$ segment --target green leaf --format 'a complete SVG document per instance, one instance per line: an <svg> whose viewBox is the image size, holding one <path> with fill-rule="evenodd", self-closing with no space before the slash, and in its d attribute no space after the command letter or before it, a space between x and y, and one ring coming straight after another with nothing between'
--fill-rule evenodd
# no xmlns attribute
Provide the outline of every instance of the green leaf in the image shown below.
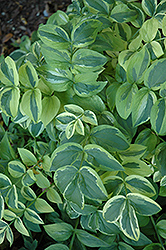
<svg viewBox="0 0 166 250"><path fill-rule="evenodd" d="M64 241L71 237L73 231L73 227L69 224L62 222L63 223L58 223L45 225L43 226L47 234L52 238L57 241Z"/></svg>
<svg viewBox="0 0 166 250"><path fill-rule="evenodd" d="M54 66L46 64L46 65L41 66L37 68L37 71L45 84L51 89L49 90L60 92L66 91L72 84L72 74L70 70L68 69L64 70L59 68L55 68Z"/></svg>
<svg viewBox="0 0 166 250"><path fill-rule="evenodd" d="M46 188L50 187L50 182L47 178L45 175L44 177L44 175L41 171L37 171L36 176L35 174L36 179L36 183L38 187L42 188Z"/></svg>
<svg viewBox="0 0 166 250"><path fill-rule="evenodd" d="M84 136L85 132L84 134L84 126L81 120L79 119L78 118L75 124L75 129L77 133Z"/></svg>
<svg viewBox="0 0 166 250"><path fill-rule="evenodd" d="M11 186L12 184L12 183L9 178L5 175L1 173L0 174L0 189L5 189Z"/></svg>
<svg viewBox="0 0 166 250"><path fill-rule="evenodd" d="M64 69L64 70L69 68L71 64L70 62L71 58L71 56L68 50L57 50L59 49L49 47L45 45L42 45L41 50L42 54L43 54L46 61L49 65L53 65L56 67L54 68ZM54 15L53 13L52 17Z"/></svg>
<svg viewBox="0 0 166 250"><path fill-rule="evenodd" d="M0 219L2 219L4 214L4 200L1 194L0 197Z"/></svg>
<svg viewBox="0 0 166 250"><path fill-rule="evenodd" d="M105 200L107 197L107 192L99 176L96 172L96 171L89 167L83 166L79 171L79 185L82 192L85 196L93 200Z"/></svg>
<svg viewBox="0 0 166 250"><path fill-rule="evenodd" d="M138 240L140 236L140 231L138 221L135 212L134 208L131 206L126 202L125 206L120 217L120 227L125 236L136 241L138 241Z"/></svg>
<svg viewBox="0 0 166 250"><path fill-rule="evenodd" d="M16 158L15 153L15 152L9 141L7 134L7 132L5 132L5 134L0 142L0 157L4 160L10 161Z"/></svg>
<svg viewBox="0 0 166 250"><path fill-rule="evenodd" d="M28 150L24 148L18 148L19 156L20 154L21 159L26 166L31 166L35 164L37 164L37 160L33 153L32 153Z"/></svg>
<svg viewBox="0 0 166 250"><path fill-rule="evenodd" d="M138 134L138 135L135 141L135 143L141 144L147 147L146 152L144 156L144 157L150 155L150 154L155 148L157 144L157 137L155 133L148 128L147 128L143 130Z"/></svg>
<svg viewBox="0 0 166 250"><path fill-rule="evenodd" d="M54 189L56 188L50 187L46 193L47 199L53 203L59 203L57 204L62 203L61 197L60 196L56 190Z"/></svg>
<svg viewBox="0 0 166 250"><path fill-rule="evenodd" d="M137 93L138 89L136 84L133 84L133 85L127 82L125 83L123 83L118 89L116 93L116 100L115 98L116 103L116 107L119 114L123 119L127 119L130 114L132 110L133 100L134 102L135 94Z"/></svg>
<svg viewBox="0 0 166 250"><path fill-rule="evenodd" d="M29 124L28 125L28 130L33 137L37 137L43 132L44 128L44 126L42 122L41 121L37 123L35 123L31 120Z"/></svg>
<svg viewBox="0 0 166 250"><path fill-rule="evenodd" d="M106 202L103 208L103 217L104 217L106 221L110 223L115 222L119 219L121 215L125 205L126 199L124 196L120 195L117 195L113 197Z"/></svg>
<svg viewBox="0 0 166 250"><path fill-rule="evenodd" d="M66 245L62 244L54 244L52 245L48 246L50 247L45 248L45 250L69 250L69 249Z"/></svg>
<svg viewBox="0 0 166 250"><path fill-rule="evenodd" d="M78 205L81 208L85 207L84 206L84 196L79 185L78 186L78 182L79 180L77 175L67 186L64 192L64 198L65 198L69 201L73 203Z"/></svg>
<svg viewBox="0 0 166 250"><path fill-rule="evenodd" d="M20 96L20 92L19 88L14 86L15 87L5 87L0 90L0 106L2 111L8 116L16 117L15 116L17 115L18 111L19 102Z"/></svg>
<svg viewBox="0 0 166 250"><path fill-rule="evenodd" d="M159 170L162 176L165 176L166 174L165 164L166 160L166 143L164 142L162 143L160 143L157 147L155 151L155 160L157 167Z"/></svg>
<svg viewBox="0 0 166 250"><path fill-rule="evenodd" d="M148 68L149 69L145 72L144 79L144 83L146 87L153 89L151 90L156 90L160 89L160 88L166 81L166 74L165 70L166 64L166 59L160 59L156 61Z"/></svg>
<svg viewBox="0 0 166 250"><path fill-rule="evenodd" d="M120 83L114 82L116 83L112 83L111 86L110 84L106 90L107 101L108 107L111 109L109 110L113 110L115 106L116 96L117 91L118 89L121 85Z"/></svg>
<svg viewBox="0 0 166 250"><path fill-rule="evenodd" d="M50 47L54 49L67 49L70 45L71 44L70 39L66 31L62 28L56 25L50 24L45 24L47 25L40 26L38 30L38 34L40 39L41 39L43 43Z"/></svg>
<svg viewBox="0 0 166 250"><path fill-rule="evenodd" d="M125 173L128 175L137 175L144 176L142 177L148 176L153 173L153 171L150 167L150 166L145 163L144 162L140 160L135 158L136 157L129 157L125 159L122 164L125 170Z"/></svg>
<svg viewBox="0 0 166 250"><path fill-rule="evenodd" d="M71 33L71 40L74 47L77 47L82 48L80 47L85 47L91 44L95 41L97 34L99 31L101 26L101 22L97 21L99 20L91 19L87 19L85 20L84 20L75 26Z"/></svg>
<svg viewBox="0 0 166 250"><path fill-rule="evenodd" d="M65 133L66 136L68 140L74 135L76 125L77 124L73 121L69 123L66 128Z"/></svg>
<svg viewBox="0 0 166 250"><path fill-rule="evenodd" d="M142 3L142 7L146 14L151 17L155 14L156 9L157 5L157 0L143 0Z"/></svg>
<svg viewBox="0 0 166 250"><path fill-rule="evenodd" d="M106 176L105 174L102 176L101 176L103 183L106 188L107 191L109 195L109 197L112 196L118 195L121 191L124 185L123 180L121 177L117 176L113 176L106 173Z"/></svg>
<svg viewBox="0 0 166 250"><path fill-rule="evenodd" d="M120 249L118 250L134 250L134 248L133 248L127 244L123 242L119 242L118 248Z"/></svg>
<svg viewBox="0 0 166 250"><path fill-rule="evenodd" d="M26 199L26 200L31 201L35 200L37 198L35 192L28 186L22 186L21 191L22 196Z"/></svg>
<svg viewBox="0 0 166 250"><path fill-rule="evenodd" d="M143 250L162 250L163 248L163 246L159 243L153 243L151 244L146 246Z"/></svg>
<svg viewBox="0 0 166 250"><path fill-rule="evenodd" d="M85 231L80 229L76 229L75 232L78 239L82 243L87 246L92 247L107 247L110 245L101 239Z"/></svg>
<svg viewBox="0 0 166 250"><path fill-rule="evenodd" d="M17 230L17 231L23 235L28 236L30 236L28 231L24 225L22 221L19 217L16 217L14 221L14 226Z"/></svg>
<svg viewBox="0 0 166 250"><path fill-rule="evenodd" d="M10 161L8 165L8 170L11 175L15 178L19 178L20 177L25 173L26 169L24 165L19 161L15 161L17 160L13 161Z"/></svg>
<svg viewBox="0 0 166 250"><path fill-rule="evenodd" d="M108 5L107 1L99 0L84 0L85 6L89 7L87 8L90 9L90 12L95 13L95 14L99 12L100 13L101 13L105 15L109 15L109 3Z"/></svg>
<svg viewBox="0 0 166 250"><path fill-rule="evenodd" d="M166 18L164 14L164 17L162 21L162 30L165 37L166 35L166 28L165 23L166 25ZM165 4L164 1L163 3ZM162 9L161 8L161 10L162 10Z"/></svg>
<svg viewBox="0 0 166 250"><path fill-rule="evenodd" d="M165 239L166 239L166 220L160 220L156 225L159 235Z"/></svg>
<svg viewBox="0 0 166 250"><path fill-rule="evenodd" d="M97 126L98 125L97 118L95 114L94 112L93 114L93 112L89 110L85 110L85 111L82 117L82 120L85 122L95 126L96 125Z"/></svg>
<svg viewBox="0 0 166 250"><path fill-rule="evenodd" d="M136 126L137 126L149 120L152 107L155 103L157 100L157 98L154 92L149 90L150 89L146 88L143 87L138 91L134 97L134 99L132 109L132 117L133 125Z"/></svg>
<svg viewBox="0 0 166 250"><path fill-rule="evenodd" d="M88 49L80 49L76 51L72 57L72 64L76 70L81 71L79 72L84 72L93 71L93 72L101 69L103 65L107 62L107 58L103 55L102 54L92 50Z"/></svg>
<svg viewBox="0 0 166 250"><path fill-rule="evenodd" d="M69 105L65 105L64 108L66 112L71 113L78 117L79 116L81 116L84 112L84 111L80 106L73 104L67 104Z"/></svg>
<svg viewBox="0 0 166 250"><path fill-rule="evenodd" d="M137 175L129 175L131 176L127 176L125 180L126 184L126 187L133 193L137 193L150 197L152 197L156 195L156 191L152 184L145 178L141 176Z"/></svg>
<svg viewBox="0 0 166 250"><path fill-rule="evenodd" d="M28 208L26 208L24 212L24 215L27 220L34 223L35 224L44 224L43 220L40 218L40 217L35 211Z"/></svg>
<svg viewBox="0 0 166 250"><path fill-rule="evenodd" d="M75 160L80 158L82 154L83 150L82 146L76 143L65 143L57 148L53 153L51 157L51 166L50 171L54 171L61 167L68 165L69 165L75 162Z"/></svg>
<svg viewBox="0 0 166 250"><path fill-rule="evenodd" d="M86 97L94 95L98 93L106 86L107 82L105 81L96 81L97 77L98 77L98 73L90 72L92 73L84 73L75 75L75 78L73 87L76 94L82 97Z"/></svg>
<svg viewBox="0 0 166 250"><path fill-rule="evenodd" d="M165 98L161 98L156 101L151 110L150 120L151 122L152 127L155 131L157 134L164 135L166 134L166 126L165 128L166 120L166 102Z"/></svg>
<svg viewBox="0 0 166 250"><path fill-rule="evenodd" d="M7 86L14 86L12 85L18 86L19 84L19 78L18 73L16 67L16 65L14 61L11 57L7 56L4 60L0 65L0 78L3 83Z"/></svg>
<svg viewBox="0 0 166 250"><path fill-rule="evenodd" d="M68 15L64 12L60 10L57 10L56 13L52 14L49 18L48 17L47 24L51 24L60 25L58 26L64 25L68 23L69 19Z"/></svg>
<svg viewBox="0 0 166 250"><path fill-rule="evenodd" d="M42 106L41 97L42 99L41 91L37 88L36 89L30 90L29 90L23 94L20 105L21 113L30 117L34 122L38 122L40 118L42 111Z"/></svg>
<svg viewBox="0 0 166 250"><path fill-rule="evenodd" d="M125 137L120 130L112 126L106 125L99 125L91 130L91 135L90 139L92 143L100 145L108 151L119 151L126 150L129 146L129 145Z"/></svg>
<svg viewBox="0 0 166 250"><path fill-rule="evenodd" d="M120 231L117 224L115 223L110 223L108 222L104 219L102 211L99 211L98 209L98 229L101 233L111 236L113 234L118 234Z"/></svg>
<svg viewBox="0 0 166 250"><path fill-rule="evenodd" d="M129 59L127 69L127 79L129 83L140 83L144 80L143 79L144 74L150 63L150 54L147 48L144 46L139 52L135 52L133 56Z"/></svg>
<svg viewBox="0 0 166 250"><path fill-rule="evenodd" d="M5 198L5 200L9 208L16 208L17 210L18 206L18 195L17 190L15 185L13 185L9 190Z"/></svg>
<svg viewBox="0 0 166 250"><path fill-rule="evenodd" d="M54 175L54 181L57 186L61 192L62 193L64 192L66 188L72 181L75 177L78 171L78 169L76 167L72 166L63 166L65 167L61 167L57 169Z"/></svg>
<svg viewBox="0 0 166 250"><path fill-rule="evenodd" d="M87 159L85 160L89 161L87 162L93 166L93 161L92 163L91 156L99 165L100 169L107 171L122 171L124 170L122 166L111 154L101 147L95 144L89 144L84 147L84 151L91 157L87 157Z"/></svg>
<svg viewBox="0 0 166 250"><path fill-rule="evenodd" d="M119 4L115 6L111 12L111 16L109 16L115 20L115 21L120 23L124 22L128 22L133 21L135 20L137 16L137 12L135 10L131 10L127 5L128 4L119 3Z"/></svg>
<svg viewBox="0 0 166 250"><path fill-rule="evenodd" d="M35 183L36 182L36 178L34 174L32 169L28 169L27 171L21 180L22 184L23 185L25 186L29 186Z"/></svg>
<svg viewBox="0 0 166 250"><path fill-rule="evenodd" d="M121 237L127 244L137 247L137 246L142 247L140 246L145 247L143 246L148 245L152 243L152 241L142 233L140 231L140 236L138 240L138 241L133 240L128 238L128 237L123 234L121 234Z"/></svg>
<svg viewBox="0 0 166 250"><path fill-rule="evenodd" d="M34 204L35 204L35 208L41 213L49 213L54 212L54 210L44 199L38 198L37 198Z"/></svg>
<svg viewBox="0 0 166 250"><path fill-rule="evenodd" d="M164 54L164 52L162 48L162 47L159 42L153 41L150 43L153 54L154 52L155 57L159 58L160 57Z"/></svg>
<svg viewBox="0 0 166 250"><path fill-rule="evenodd" d="M130 147L126 150L119 153L121 158L124 160L129 157L134 157L138 159L140 159L144 154L146 150L146 146L145 146L138 144L134 143L136 144L130 144Z"/></svg>
<svg viewBox="0 0 166 250"><path fill-rule="evenodd" d="M134 102L133 105L133 113L132 111L133 122L134 126L137 126L145 122L149 119L150 115L151 109L153 105L156 101L157 99L155 94L154 93L154 92L147 90L149 89L143 88L139 90L135 96Z"/></svg>
<svg viewBox="0 0 166 250"><path fill-rule="evenodd" d="M132 193L128 193L130 194L127 194L127 198L132 206L133 206L137 213L142 214L140 215L150 216L159 212L162 208L153 200L148 197L145 196L141 194Z"/></svg>
<svg viewBox="0 0 166 250"><path fill-rule="evenodd" d="M4 214L3 218L8 221L12 221L16 218L16 214L11 211L7 209L4 210Z"/></svg>
<svg viewBox="0 0 166 250"><path fill-rule="evenodd" d="M12 245L14 240L14 236L12 231L9 225L8 226L6 230L6 237L10 244L10 248L11 246Z"/></svg>
<svg viewBox="0 0 166 250"><path fill-rule="evenodd" d="M153 18L146 20L143 24L140 30L140 34L143 41L144 40L146 42L151 42L155 37L157 33L159 26L158 20L156 18Z"/></svg>
<svg viewBox="0 0 166 250"><path fill-rule="evenodd" d="M32 89L36 87L37 87L39 79L38 80L38 76L37 73L35 69L31 63L32 62L28 61L26 63L19 68L19 76L21 84L27 88L31 88Z"/></svg>

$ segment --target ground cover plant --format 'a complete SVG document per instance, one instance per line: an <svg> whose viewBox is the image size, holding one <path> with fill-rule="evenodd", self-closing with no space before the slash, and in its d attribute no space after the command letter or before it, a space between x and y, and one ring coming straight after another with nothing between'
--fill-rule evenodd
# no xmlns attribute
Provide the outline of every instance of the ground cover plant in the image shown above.
<svg viewBox="0 0 166 250"><path fill-rule="evenodd" d="M33 41L27 37L23 38L19 49L13 52L6 58L1 57L0 72L0 106L2 119L0 129L0 239L1 249L11 249L18 238L22 237L20 249L73 250L97 249L102 250L130 250L135 249L154 250L165 249L166 229L166 215L165 211L166 199L166 84L166 1L144 0L142 2L121 0L73 0L66 12L58 11L50 17L45 25L40 25L37 35Z"/></svg>

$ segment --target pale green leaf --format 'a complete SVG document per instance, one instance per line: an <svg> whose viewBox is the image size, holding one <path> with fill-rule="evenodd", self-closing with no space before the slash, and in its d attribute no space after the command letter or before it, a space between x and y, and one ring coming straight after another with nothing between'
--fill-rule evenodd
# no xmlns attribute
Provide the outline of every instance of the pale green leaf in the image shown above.
<svg viewBox="0 0 166 250"><path fill-rule="evenodd" d="M35 164L37 164L37 160L33 153L30 151L24 148L18 148L19 156L20 154L21 159L26 166L31 166Z"/></svg>
<svg viewBox="0 0 166 250"><path fill-rule="evenodd" d="M54 210L45 200L41 198L37 198L34 204L35 204L35 208L41 213L49 213L54 212Z"/></svg>
<svg viewBox="0 0 166 250"><path fill-rule="evenodd" d="M63 223L59 223L44 225L44 228L47 234L52 238L57 241L64 241L71 237L73 231L73 227L69 224L62 222Z"/></svg>
<svg viewBox="0 0 166 250"><path fill-rule="evenodd" d="M26 169L24 165L19 161L15 161L17 160L13 161L10 161L8 164L8 170L11 175L15 178L19 178L20 177L25 173Z"/></svg>
<svg viewBox="0 0 166 250"><path fill-rule="evenodd" d="M34 67L33 66L30 61L27 61L26 63L19 68L19 76L21 84L27 88L33 88L37 87L38 83L39 79L38 81L38 76L36 71Z"/></svg>

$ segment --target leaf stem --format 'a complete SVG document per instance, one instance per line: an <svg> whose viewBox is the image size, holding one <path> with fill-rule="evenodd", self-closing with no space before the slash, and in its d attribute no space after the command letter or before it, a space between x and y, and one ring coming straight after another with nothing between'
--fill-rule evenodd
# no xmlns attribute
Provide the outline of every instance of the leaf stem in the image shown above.
<svg viewBox="0 0 166 250"><path fill-rule="evenodd" d="M155 230L157 237L161 245L163 250L165 250L163 243L157 229L155 222L153 218L153 216L150 216L151 221Z"/></svg>
<svg viewBox="0 0 166 250"><path fill-rule="evenodd" d="M75 230L77 229L79 221L79 218L77 218L77 219L74 231L70 242L69 250L72 250L73 245L76 233Z"/></svg>

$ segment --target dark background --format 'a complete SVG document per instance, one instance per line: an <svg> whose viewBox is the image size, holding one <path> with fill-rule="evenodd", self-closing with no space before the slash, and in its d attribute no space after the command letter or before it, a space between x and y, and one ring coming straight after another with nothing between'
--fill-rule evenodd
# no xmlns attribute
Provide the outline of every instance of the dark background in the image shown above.
<svg viewBox="0 0 166 250"><path fill-rule="evenodd" d="M12 52L14 48L11 44L15 42L15 41L19 42L20 38L24 35L28 35L30 38L33 31L37 30L40 23L45 23L50 15L55 12L59 9L60 10L65 11L67 7L71 2L71 0L47 0L49 1L43 0L0 0L0 55L2 54L6 56Z"/></svg>

